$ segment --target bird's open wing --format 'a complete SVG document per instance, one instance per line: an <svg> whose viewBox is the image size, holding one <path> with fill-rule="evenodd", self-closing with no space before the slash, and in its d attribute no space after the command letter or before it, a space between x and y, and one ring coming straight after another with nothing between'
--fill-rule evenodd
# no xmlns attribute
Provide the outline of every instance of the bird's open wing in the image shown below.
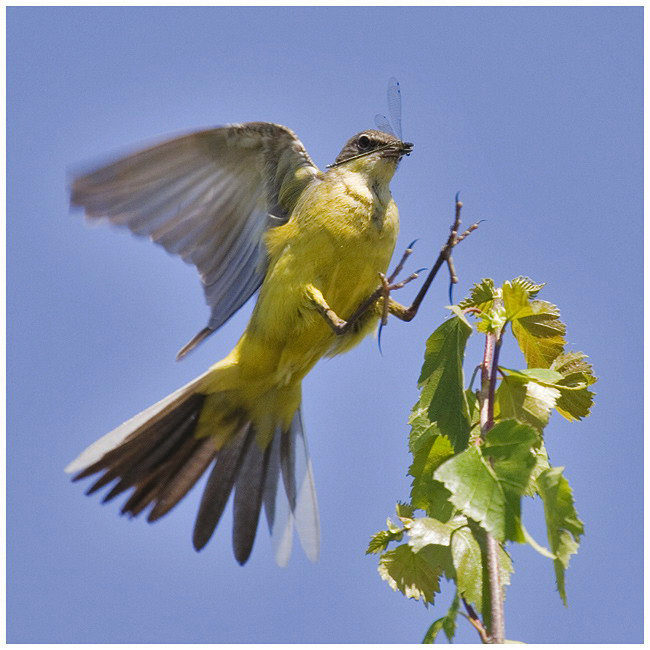
<svg viewBox="0 0 650 650"><path fill-rule="evenodd" d="M118 160L91 172L74 176L71 187L71 204L82 208L90 219L105 218L114 224L127 227L136 235L147 236L170 252L197 266L211 313L208 327L193 340L192 347L225 322L248 300L263 281L267 263L262 234L268 229L286 222L302 190L320 173L295 134L288 127L262 122L233 125L192 133L166 141Z"/></svg>

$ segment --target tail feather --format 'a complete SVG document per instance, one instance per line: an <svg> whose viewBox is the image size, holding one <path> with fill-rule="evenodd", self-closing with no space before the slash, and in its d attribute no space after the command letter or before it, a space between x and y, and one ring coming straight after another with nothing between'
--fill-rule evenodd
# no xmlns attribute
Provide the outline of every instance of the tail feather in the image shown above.
<svg viewBox="0 0 650 650"><path fill-rule="evenodd" d="M129 515L133 517L137 516L152 503L160 478L164 472L165 467L159 467L156 471L151 474L147 481L143 482L137 487L124 505L121 510L121 514L125 515Z"/></svg>
<svg viewBox="0 0 650 650"><path fill-rule="evenodd" d="M240 411L237 415L239 425L218 450L213 437L196 437L196 427L207 396L198 392L201 377L125 423L92 445L67 467L66 471L75 472L74 481L99 473L99 477L88 490L88 495L116 481L103 499L106 503L128 490L134 489L120 510L123 515L137 516L152 506L147 518L150 523L167 514L191 489L206 470L213 463L201 500L194 529L193 544L200 551L213 535L233 491L233 550L238 563L244 564L252 553L262 504L276 545L276 562L286 566L291 550L294 524L309 559L318 559L319 525L311 466L308 456L299 409L287 431L278 428L272 442L263 449L257 444L254 424Z"/></svg>
<svg viewBox="0 0 650 650"><path fill-rule="evenodd" d="M183 439L196 424L196 414L188 418L166 438L161 439L149 444L137 457L132 459L128 470L122 470L121 479L102 501L108 502L118 495L134 486L140 481L147 481L147 475L166 458L170 457L176 453Z"/></svg>
<svg viewBox="0 0 650 650"><path fill-rule="evenodd" d="M306 442L300 408L295 413L288 431L276 432L270 460L265 491L265 509L274 544L276 562L280 566L287 566L291 554L294 528L298 534L302 548L310 561L315 561L319 558L320 542L320 526L312 466ZM278 482L280 472L283 472L283 489L271 491Z"/></svg>
<svg viewBox="0 0 650 650"><path fill-rule="evenodd" d="M254 543L263 496L272 445L267 445L266 449L262 450L254 439L244 458L235 486L233 524L233 547L235 556L238 562L243 565L249 558Z"/></svg>
<svg viewBox="0 0 650 650"><path fill-rule="evenodd" d="M180 403L174 411L168 413L160 420L152 422L149 427L141 427L134 437L129 436L122 444L104 455L101 459L75 477L74 481L99 471L106 470L89 490L90 494L110 483L116 478L120 479L103 500L107 502L126 490L148 479L148 475L162 465L167 466L176 464L178 460L193 442L193 434L199 412L203 404L204 396L199 394L192 394Z"/></svg>
<svg viewBox="0 0 650 650"><path fill-rule="evenodd" d="M92 475L104 469L110 468L119 469L117 463L125 464L129 458L137 457L144 450L146 451L155 440L151 431L146 431L140 436L130 440L126 440L115 449L108 452L98 460L74 476L73 481L77 481Z"/></svg>
<svg viewBox="0 0 650 650"><path fill-rule="evenodd" d="M211 371L207 371L192 381L127 421L92 444L64 469L67 473L74 474L81 472L76 479L82 478L98 471L97 469L90 471L96 463L101 462L106 455L118 450L122 444L130 441L139 444L143 430L154 431L153 425L162 419L169 413L186 400L188 396L194 394L195 390Z"/></svg>
<svg viewBox="0 0 650 650"><path fill-rule="evenodd" d="M293 460L292 476L289 480L294 485L295 497L294 505L291 506L291 513L295 521L296 528L301 544L308 558L312 561L316 561L319 557L320 545L320 524L311 458L309 454L302 419L301 410L297 409L288 433L290 451L289 455Z"/></svg>
<svg viewBox="0 0 650 650"><path fill-rule="evenodd" d="M228 500L244 457L252 441L254 432L248 423L236 435L233 441L220 451L204 490L195 524L193 536L193 544L196 550L201 550L207 543L214 532Z"/></svg>
<svg viewBox="0 0 650 650"><path fill-rule="evenodd" d="M264 509L267 521L269 532L273 533L274 522L276 515L276 497L278 490L279 475L281 470L280 467L280 444L281 436L276 433L270 446L270 453L266 478L264 489L263 498Z"/></svg>
<svg viewBox="0 0 650 650"><path fill-rule="evenodd" d="M294 436L291 429L281 432L280 453L280 462L281 470L284 486L289 503L291 511L295 510L296 500L295 454L295 443Z"/></svg>
<svg viewBox="0 0 650 650"><path fill-rule="evenodd" d="M202 475L215 456L214 444L211 439L205 438L195 451L191 458L168 485L160 495L156 504L147 519L152 522L161 517L172 509L194 485Z"/></svg>
<svg viewBox="0 0 650 650"><path fill-rule="evenodd" d="M159 503L167 487L171 485L181 473L186 464L191 463L191 460L202 444L201 440L190 437L184 440L176 452L165 461L163 465L164 469L157 479L155 488L150 495L150 503L154 503L154 510ZM160 512L162 507L157 511L155 517L153 510L148 515L147 520L151 522L157 519L164 514ZM212 452L216 456L216 449L211 439L210 441L213 447ZM186 493L183 493L178 499L182 498ZM188 487L189 491L193 484ZM165 508L165 513L169 510Z"/></svg>

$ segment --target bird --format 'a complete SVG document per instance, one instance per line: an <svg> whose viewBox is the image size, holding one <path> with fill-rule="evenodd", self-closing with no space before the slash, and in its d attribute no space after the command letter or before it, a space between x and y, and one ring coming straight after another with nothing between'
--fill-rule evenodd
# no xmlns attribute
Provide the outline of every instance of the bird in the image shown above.
<svg viewBox="0 0 650 650"><path fill-rule="evenodd" d="M97 168L74 175L70 183L70 203L91 221L106 221L146 237L197 268L210 312L209 323L178 352L179 360L214 333L257 292L257 298L248 324L231 352L206 372L96 441L65 468L77 480L100 474L87 494L113 483L104 502L131 491L120 512L134 517L149 509L147 520L153 523L174 508L204 473L208 474L195 523L192 545L200 551L213 535L232 492L233 498L232 546L236 560L243 565L250 557L263 508L276 546L276 560L282 567L289 561L294 527L309 560L319 558L320 528L312 465L307 448L301 412L301 382L319 359L349 351L391 313L407 321L413 314L390 297L390 290L404 285L386 277L399 231L398 211L389 185L401 159L411 153L413 144L385 131L370 128L351 137L324 172L316 166L293 130L271 122L248 122L187 133L150 146Z"/></svg>

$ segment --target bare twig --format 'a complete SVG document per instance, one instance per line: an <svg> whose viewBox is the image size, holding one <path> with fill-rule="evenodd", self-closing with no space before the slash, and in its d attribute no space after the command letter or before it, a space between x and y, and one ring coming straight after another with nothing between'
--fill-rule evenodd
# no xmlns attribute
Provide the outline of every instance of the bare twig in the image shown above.
<svg viewBox="0 0 650 650"><path fill-rule="evenodd" d="M458 279L453 262L453 259L450 254L447 258L447 263L449 271L451 284L455 284L458 283ZM457 240L457 242L461 240Z"/></svg>
<svg viewBox="0 0 650 650"><path fill-rule="evenodd" d="M458 280L451 255L455 246L472 232L478 228L478 223L473 224L459 238L458 231L461 222L460 218L463 205L456 195L455 216L454 222L451 227L451 231L447 241L441 250L436 261L415 298L410 307L405 308L395 315L402 320L409 321L415 317L419 307L436 275L444 262L448 265L450 273L450 280L452 284L458 283Z"/></svg>

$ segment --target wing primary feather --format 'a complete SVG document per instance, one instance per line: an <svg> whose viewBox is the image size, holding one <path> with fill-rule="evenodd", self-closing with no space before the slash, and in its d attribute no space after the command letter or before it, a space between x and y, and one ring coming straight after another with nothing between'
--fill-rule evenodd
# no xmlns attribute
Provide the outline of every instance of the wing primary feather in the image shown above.
<svg viewBox="0 0 650 650"><path fill-rule="evenodd" d="M90 196L84 204L87 216L92 218L105 217L117 225L126 225L137 233L147 219L159 219L166 214L165 206L175 205L169 202L175 197L182 197L186 195L187 191L204 180L214 176L213 170L206 170L200 168L190 174L186 169L183 176L177 178L161 177L155 182L151 182L146 186L136 186L123 190L119 187L105 189L102 193Z"/></svg>
<svg viewBox="0 0 650 650"><path fill-rule="evenodd" d="M211 165L216 168L214 157L210 152L211 147L204 142L211 139L214 144L223 138L224 129L216 129L183 135L127 155L89 171L84 171L74 174L71 191L73 205L83 205L87 199L104 191L124 188L124 194L132 193L133 189L149 182L156 182L163 178L173 178L197 167Z"/></svg>
<svg viewBox="0 0 650 650"><path fill-rule="evenodd" d="M164 245L162 241L164 237L176 230L184 227L185 231L192 230L196 219L201 217L215 205L215 199L219 194L220 188L225 187L227 182L232 182L232 177L220 173L216 174L210 173L201 183L195 187L195 196L189 198L177 212L171 217L152 230L150 237L154 243Z"/></svg>
<svg viewBox="0 0 650 650"><path fill-rule="evenodd" d="M223 212L223 204L232 194L236 194L240 189L235 182L224 183L224 191L214 192L210 189L206 191L204 200L193 207L186 220L178 220L174 226L167 229L154 240L161 245L169 252L180 255L185 261L193 263L190 257L194 250L201 245L210 246L214 254L215 250L221 250L224 244L223 240L229 233ZM242 213L239 218L243 219L247 216ZM221 235L215 235L213 228ZM203 268L197 267L201 273Z"/></svg>
<svg viewBox="0 0 650 650"><path fill-rule="evenodd" d="M263 235L267 229L285 223L303 190L321 175L295 134L284 126L268 123L249 123L232 125L186 134L139 151L87 173L83 173L72 179L71 204L84 209L89 218L104 218L120 226L126 226L138 236L149 235L154 242L195 265L202 279L206 300L211 309L209 327L214 330L229 319L250 297L261 283L267 264Z"/></svg>
<svg viewBox="0 0 650 650"><path fill-rule="evenodd" d="M209 336L215 332L216 328L205 327L199 332L186 344L181 348L177 354L176 359L178 361L184 358L184 357L201 343Z"/></svg>
<svg viewBox="0 0 650 650"><path fill-rule="evenodd" d="M138 236L150 236L152 240L154 232L176 218L178 214L184 211L198 199L204 200L204 193L210 189L215 183L215 173L211 170L199 170L184 183L169 186L163 185L163 190L159 192L156 203L150 202L145 203L141 201L137 210L130 213L123 213L110 221L118 225L126 225Z"/></svg>

